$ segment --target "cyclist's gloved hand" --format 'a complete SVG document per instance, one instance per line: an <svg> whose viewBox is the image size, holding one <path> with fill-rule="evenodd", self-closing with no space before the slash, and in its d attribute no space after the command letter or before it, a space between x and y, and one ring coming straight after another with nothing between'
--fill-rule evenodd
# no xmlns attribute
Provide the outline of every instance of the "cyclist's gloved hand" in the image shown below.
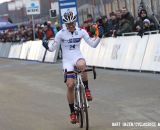
<svg viewBox="0 0 160 130"><path fill-rule="evenodd" d="M48 44L48 40L44 40L43 39L42 44L47 50L49 49Z"/></svg>

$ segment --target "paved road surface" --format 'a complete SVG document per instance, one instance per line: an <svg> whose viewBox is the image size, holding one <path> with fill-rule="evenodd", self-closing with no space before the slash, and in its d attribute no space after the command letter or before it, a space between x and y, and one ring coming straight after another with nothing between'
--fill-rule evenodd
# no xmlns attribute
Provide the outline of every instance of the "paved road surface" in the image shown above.
<svg viewBox="0 0 160 130"><path fill-rule="evenodd" d="M61 64L47 64L35 62L4 59L0 59L0 130L82 130L77 125L73 125L69 123L68 117L69 111L68 105L66 101L66 88L63 82L63 74L61 70ZM97 69L98 76L96 81L92 80L92 76L90 73L90 85L94 99L90 104L89 114L90 118L90 130L159 130L160 126L152 127L129 127L122 126L126 122L134 122L143 123L147 122L152 123L156 123L160 122L160 75L156 74L146 73L129 72L123 71L113 71L109 70ZM112 126L115 122L119 122L121 126Z"/></svg>

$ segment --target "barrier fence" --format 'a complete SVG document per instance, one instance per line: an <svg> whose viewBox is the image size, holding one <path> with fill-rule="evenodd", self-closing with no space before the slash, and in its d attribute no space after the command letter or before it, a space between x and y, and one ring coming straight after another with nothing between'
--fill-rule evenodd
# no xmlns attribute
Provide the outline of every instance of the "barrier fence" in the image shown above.
<svg viewBox="0 0 160 130"><path fill-rule="evenodd" d="M119 69L132 70L145 71L149 71L160 72L160 34L153 34L151 35L145 35L141 38L140 36L123 36L115 38L111 37L102 39L100 43L97 47L98 48L92 48L82 40L81 46L81 50L83 55L87 62L87 65L108 68ZM42 45L42 41L27 41L29 42L19 43L0 43L0 57L19 59L28 60L33 60L43 62L50 62L52 63L57 61L57 59L59 48L58 48L53 52L46 51ZM52 40L48 41L52 43Z"/></svg>
<svg viewBox="0 0 160 130"><path fill-rule="evenodd" d="M125 36L114 38L113 37L102 39L100 44L96 48L92 48L82 40L81 49L86 60L87 61L87 65L91 66L95 66L107 68L122 69L130 70L149 71L160 72L160 34L154 34L150 35L145 35L141 38L140 36Z"/></svg>
<svg viewBox="0 0 160 130"><path fill-rule="evenodd" d="M42 45L42 41L38 40L39 41L29 41L21 43L0 43L0 57L9 58L17 59L30 60L38 61L43 62L48 62L52 63L57 61L57 57L59 48L58 48L53 52L46 51L46 50ZM48 41L51 42L52 42L52 40Z"/></svg>

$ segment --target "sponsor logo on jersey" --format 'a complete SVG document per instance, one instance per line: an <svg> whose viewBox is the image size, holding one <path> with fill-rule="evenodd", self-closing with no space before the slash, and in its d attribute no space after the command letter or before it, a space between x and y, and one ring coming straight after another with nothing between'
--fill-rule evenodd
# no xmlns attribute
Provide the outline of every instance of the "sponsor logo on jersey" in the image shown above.
<svg viewBox="0 0 160 130"><path fill-rule="evenodd" d="M68 43L79 43L81 39L82 38L72 38L74 39L70 39L69 38Z"/></svg>

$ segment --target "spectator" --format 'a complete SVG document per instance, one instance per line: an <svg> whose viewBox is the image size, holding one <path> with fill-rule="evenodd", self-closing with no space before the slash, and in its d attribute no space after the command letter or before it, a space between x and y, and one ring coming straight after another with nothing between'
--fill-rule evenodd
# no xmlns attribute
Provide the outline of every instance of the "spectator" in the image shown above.
<svg viewBox="0 0 160 130"><path fill-rule="evenodd" d="M38 29L36 33L36 38L37 38L41 40L42 40L43 36L43 31L44 25L42 23L42 26L41 24L39 28L38 26Z"/></svg>
<svg viewBox="0 0 160 130"><path fill-rule="evenodd" d="M127 9L128 8L124 7L122 9L122 17L124 17L129 21L132 28L133 30L134 22L134 18L131 14Z"/></svg>
<svg viewBox="0 0 160 130"><path fill-rule="evenodd" d="M116 15L116 19L117 25L116 23L116 28L117 29L113 30L113 32L112 36L115 36L113 35L117 33L116 32L119 28L119 23L122 18L122 14L121 10L116 10L115 15Z"/></svg>
<svg viewBox="0 0 160 130"><path fill-rule="evenodd" d="M27 37L27 32L24 25L20 25L20 29L19 32L20 38L22 42L25 41L26 41Z"/></svg>
<svg viewBox="0 0 160 130"><path fill-rule="evenodd" d="M122 11L120 10L116 10L116 12L115 12L117 20L120 21L122 18Z"/></svg>
<svg viewBox="0 0 160 130"><path fill-rule="evenodd" d="M135 23L134 28L134 30L138 31L137 30L138 27L138 30L142 30L143 28L143 22L146 18L147 19L150 21L150 26L151 30L154 30L158 29L155 22L153 18L149 17L148 18L147 11L144 9L142 9L139 14L139 16Z"/></svg>
<svg viewBox="0 0 160 130"><path fill-rule="evenodd" d="M116 14L113 12L111 12L110 15L110 19L111 27L110 32L112 35L110 36L112 36L114 32L118 29L118 22Z"/></svg>
<svg viewBox="0 0 160 130"><path fill-rule="evenodd" d="M49 23L45 22L44 25L44 29L46 36L47 39L53 38L55 35L53 30L51 26L51 22L47 22Z"/></svg>
<svg viewBox="0 0 160 130"><path fill-rule="evenodd" d="M27 30L26 37L26 41L29 41L34 39L33 36L33 29L31 28L27 28L26 32Z"/></svg>
<svg viewBox="0 0 160 130"><path fill-rule="evenodd" d="M51 21L48 21L47 24L49 27L50 28L51 28L54 34L54 35L58 32L57 28L55 24L56 24L56 21L54 25L53 26Z"/></svg>
<svg viewBox="0 0 160 130"><path fill-rule="evenodd" d="M126 17L125 15L122 15L121 11L118 11L117 15L118 13L117 18L118 16L118 29L117 30L113 32L113 36L115 37L116 36L120 36L124 33L131 32L132 30L132 26L131 28L130 22Z"/></svg>
<svg viewBox="0 0 160 130"><path fill-rule="evenodd" d="M145 19L143 22L143 32L150 31L151 31L150 20L149 19Z"/></svg>
<svg viewBox="0 0 160 130"><path fill-rule="evenodd" d="M110 31L112 26L111 27L111 22L108 20L106 16L103 16L102 18L101 31L100 31L102 34L103 35L106 37L110 37L112 35Z"/></svg>

